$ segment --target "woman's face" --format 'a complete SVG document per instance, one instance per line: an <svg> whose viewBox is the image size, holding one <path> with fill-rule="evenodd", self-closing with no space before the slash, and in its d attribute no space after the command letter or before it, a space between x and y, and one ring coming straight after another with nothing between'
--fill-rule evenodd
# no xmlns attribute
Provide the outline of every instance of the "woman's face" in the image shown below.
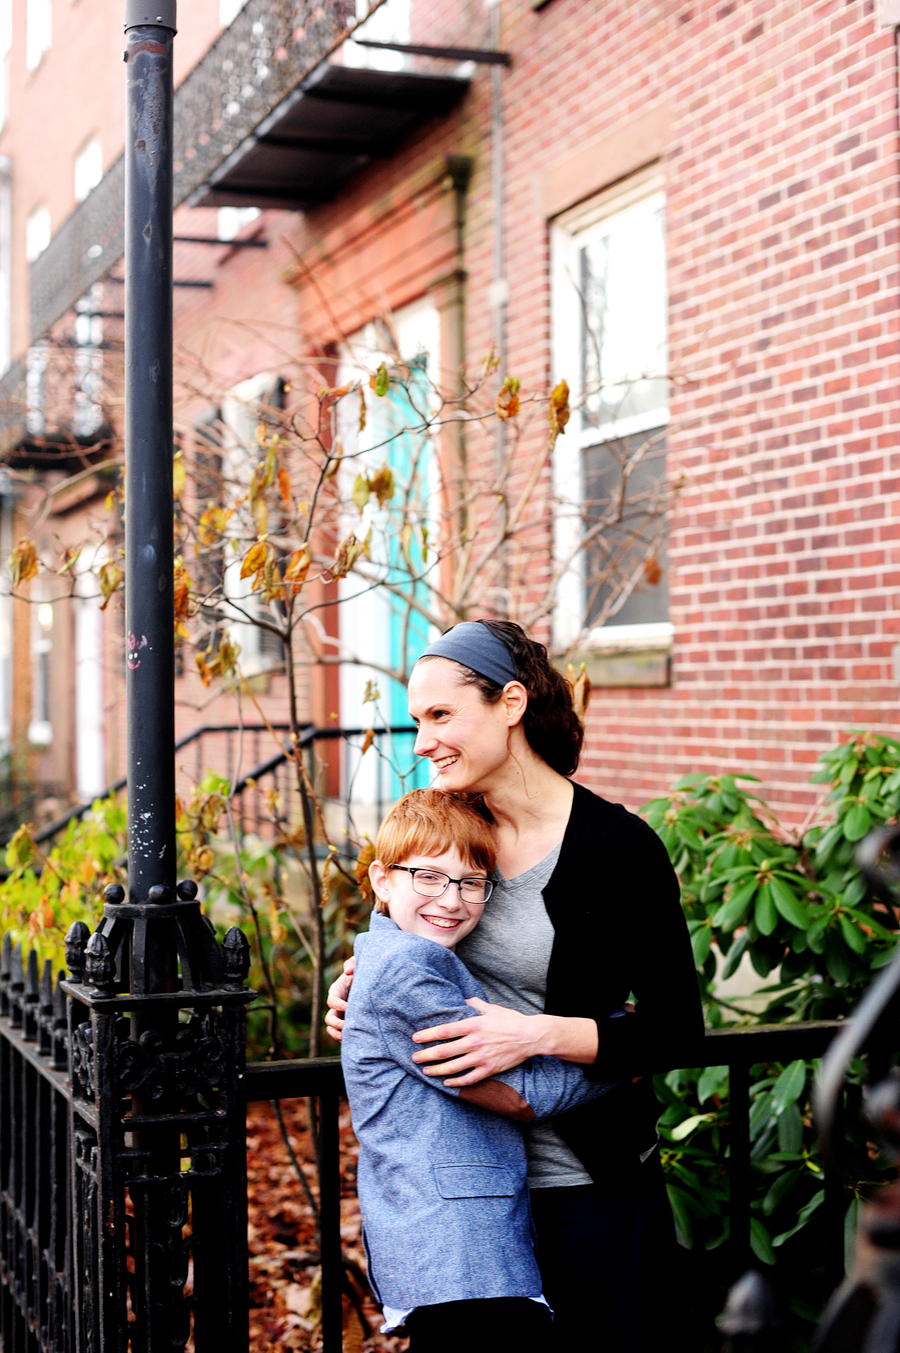
<svg viewBox="0 0 900 1353"><path fill-rule="evenodd" d="M418 727L415 755L428 758L436 772L436 785L447 791L485 791L494 776L509 759L509 728L519 722L527 701L524 688L514 682L496 705L487 704L476 686L464 683L460 665L446 658L431 658L416 664L410 678L408 690L409 714Z"/></svg>

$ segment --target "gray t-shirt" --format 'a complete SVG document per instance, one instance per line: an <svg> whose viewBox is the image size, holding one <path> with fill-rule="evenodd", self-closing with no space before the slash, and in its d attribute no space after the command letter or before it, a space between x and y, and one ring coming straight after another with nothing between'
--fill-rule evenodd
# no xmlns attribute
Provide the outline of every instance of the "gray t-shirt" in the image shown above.
<svg viewBox="0 0 900 1353"><path fill-rule="evenodd" d="M554 932L542 895L559 858L561 842L543 860L522 874L508 880L497 870L494 891L476 928L458 944L456 952L487 993L488 1000L528 1015L543 1013L546 994L546 983ZM592 1179L549 1122L524 1128L528 1160L528 1184L536 1188L590 1184Z"/></svg>

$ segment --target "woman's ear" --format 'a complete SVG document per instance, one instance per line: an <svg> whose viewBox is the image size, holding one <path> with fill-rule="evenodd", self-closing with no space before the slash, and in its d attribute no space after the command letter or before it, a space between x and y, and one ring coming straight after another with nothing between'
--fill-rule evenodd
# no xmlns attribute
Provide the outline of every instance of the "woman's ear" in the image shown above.
<svg viewBox="0 0 900 1353"><path fill-rule="evenodd" d="M505 704L508 727L512 728L522 722L527 708L528 700L528 692L522 683L518 681L511 681L504 686L503 699Z"/></svg>
<svg viewBox="0 0 900 1353"><path fill-rule="evenodd" d="M376 859L369 865L368 875L375 894L381 902L388 903L390 896L390 888L386 869L381 861Z"/></svg>

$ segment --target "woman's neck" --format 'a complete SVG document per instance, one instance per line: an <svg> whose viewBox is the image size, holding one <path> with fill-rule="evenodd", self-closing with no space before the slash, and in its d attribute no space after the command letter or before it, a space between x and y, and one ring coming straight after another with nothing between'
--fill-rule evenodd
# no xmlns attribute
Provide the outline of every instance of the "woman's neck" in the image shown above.
<svg viewBox="0 0 900 1353"><path fill-rule="evenodd" d="M529 750L525 756L509 758L497 783L485 788L484 800L494 819L498 848L498 866L506 878L521 874L544 858L563 836L569 819L574 791L571 783Z"/></svg>

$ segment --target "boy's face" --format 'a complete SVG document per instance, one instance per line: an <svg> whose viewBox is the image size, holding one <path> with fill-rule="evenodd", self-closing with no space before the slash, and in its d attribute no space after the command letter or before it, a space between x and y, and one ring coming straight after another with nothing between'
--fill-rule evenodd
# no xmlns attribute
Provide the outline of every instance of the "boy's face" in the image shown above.
<svg viewBox="0 0 900 1353"><path fill-rule="evenodd" d="M438 891L430 877L431 873L446 875L453 879L484 879L488 876L484 870L472 866L453 849L439 856L411 856L400 862L405 868L387 868L377 859L370 867L369 874L375 892L379 899L387 903L389 916L401 930L433 940L445 947L452 948L478 924L485 904L466 903L460 898L458 886L452 882L440 897L424 896L417 888ZM426 870L426 875L411 875L407 869Z"/></svg>

